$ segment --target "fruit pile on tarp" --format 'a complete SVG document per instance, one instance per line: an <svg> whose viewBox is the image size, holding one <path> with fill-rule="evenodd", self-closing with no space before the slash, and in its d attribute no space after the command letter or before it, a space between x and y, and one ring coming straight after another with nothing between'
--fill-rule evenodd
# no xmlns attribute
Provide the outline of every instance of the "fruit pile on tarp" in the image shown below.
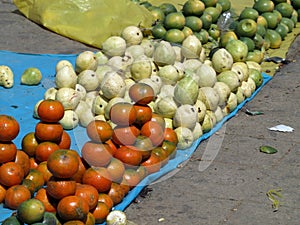
<svg viewBox="0 0 300 225"><path fill-rule="evenodd" d="M9 89L0 88L0 94L1 98L0 105L0 114L8 114L14 116L21 123L20 133L14 141L19 149L21 148L21 141L23 136L27 133L33 131L37 120L32 117L34 105L42 98L46 89L42 84L33 87L31 86L21 85L20 83L16 82L13 88ZM271 77L263 73L263 83L251 96L237 106L231 113L224 117L222 121L218 122L209 132L204 134L188 148L184 150L178 150L175 158L171 159L168 163L157 172L150 175L141 181L139 185L133 188L126 196L121 203L115 206L115 209L123 210L135 199L145 186L156 180L171 171L175 170L179 164L189 159L198 146L200 142L210 137L214 133L221 128L223 124L237 113L246 103L252 99L271 78ZM55 73L55 65L61 60L68 60L75 64L76 55L34 54L24 54L5 51L0 51L1 62L6 65L12 68L16 76L15 80L20 80L20 77L23 71L30 65L33 67L38 67L44 75L44 79L54 79L53 76ZM72 139L71 148L77 150L82 146L77 146L86 142L87 138L85 128L81 127L76 127L75 129L68 131ZM2 203L0 206L0 221L6 219L13 211L4 207Z"/></svg>

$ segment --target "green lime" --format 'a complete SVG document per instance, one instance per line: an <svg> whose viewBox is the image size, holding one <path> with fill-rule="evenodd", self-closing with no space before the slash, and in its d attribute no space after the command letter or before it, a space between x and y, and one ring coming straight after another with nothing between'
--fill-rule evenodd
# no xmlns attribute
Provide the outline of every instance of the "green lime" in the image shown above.
<svg viewBox="0 0 300 225"><path fill-rule="evenodd" d="M221 35L221 31L220 30L216 24L212 24L209 29L208 31L210 38L211 36L214 40L218 40L219 39Z"/></svg>
<svg viewBox="0 0 300 225"><path fill-rule="evenodd" d="M257 30L257 25L255 21L251 19L244 19L240 21L239 22L235 30L236 34L240 37L244 36L249 37L253 37L255 34Z"/></svg>
<svg viewBox="0 0 300 225"><path fill-rule="evenodd" d="M148 9L151 14L153 17L155 21L159 21L160 22L164 21L165 17L164 12L157 6L150 6Z"/></svg>
<svg viewBox="0 0 300 225"><path fill-rule="evenodd" d="M293 20L292 20L289 18L283 17L281 21L279 22L282 23L288 26L289 30L288 32L290 33L290 31L291 33L294 27L294 23Z"/></svg>
<svg viewBox="0 0 300 225"><path fill-rule="evenodd" d="M260 36L257 32L254 37L253 38L253 39L255 46L256 49L261 49L264 43L264 39L261 35Z"/></svg>
<svg viewBox="0 0 300 225"><path fill-rule="evenodd" d="M296 8L296 10L300 9L300 0L291 0L291 3L295 10Z"/></svg>
<svg viewBox="0 0 300 225"><path fill-rule="evenodd" d="M239 20L246 19L251 19L256 21L259 15L258 11L256 9L249 7L245 7L247 8L244 8L241 12L239 16Z"/></svg>
<svg viewBox="0 0 300 225"><path fill-rule="evenodd" d="M207 30L203 29L201 29L200 32L196 32L194 33L196 37L200 40L201 44L206 44L208 42L209 38L209 34Z"/></svg>
<svg viewBox="0 0 300 225"><path fill-rule="evenodd" d="M184 4L182 8L182 11L185 16L201 16L203 14L205 7L204 3L202 1L196 0L187 0Z"/></svg>
<svg viewBox="0 0 300 225"><path fill-rule="evenodd" d="M17 209L17 218L23 222L27 224L30 224L41 221L43 218L45 212L45 208L43 204L40 200L32 198L30 199L25 201L20 204Z"/></svg>
<svg viewBox="0 0 300 225"><path fill-rule="evenodd" d="M164 26L160 23L157 23L157 24L153 26L151 32L152 30L152 34L154 38L158 39L162 39L166 33L167 31Z"/></svg>
<svg viewBox="0 0 300 225"><path fill-rule="evenodd" d="M167 14L164 21L164 25L166 29L183 29L184 26L186 21L184 15L180 12L175 12Z"/></svg>
<svg viewBox="0 0 300 225"><path fill-rule="evenodd" d="M283 23L279 23L276 28L275 31L280 34L281 38L284 39L288 33L289 29L288 26Z"/></svg>
<svg viewBox="0 0 300 225"><path fill-rule="evenodd" d="M282 40L280 34L275 31L276 30L268 29L265 36L265 39L268 39L270 42L270 48L275 49L279 48L281 44Z"/></svg>
<svg viewBox="0 0 300 225"><path fill-rule="evenodd" d="M222 12L223 12L227 11L231 9L231 1L229 0L219 0L216 2L222 6Z"/></svg>
<svg viewBox="0 0 300 225"><path fill-rule="evenodd" d="M268 28L268 24L266 19L261 15L259 15L256 21L258 25L259 24L260 24L266 28Z"/></svg>
<svg viewBox="0 0 300 225"><path fill-rule="evenodd" d="M225 47L229 41L234 40L238 40L238 38L236 34L234 33L236 32L230 31L226 31L228 32L224 32L220 37L219 43L220 47Z"/></svg>
<svg viewBox="0 0 300 225"><path fill-rule="evenodd" d="M216 6L217 2L217 0L202 0L202 1L205 5L206 9L208 7L212 7Z"/></svg>
<svg viewBox="0 0 300 225"><path fill-rule="evenodd" d="M278 23L278 18L276 14L277 13L269 12L265 12L261 14L266 20L268 25L268 28L271 29L275 29Z"/></svg>
<svg viewBox="0 0 300 225"><path fill-rule="evenodd" d="M212 19L212 23L216 23L221 14L221 13L217 8L213 7L207 7L204 11L204 13L209 13L207 14L211 15Z"/></svg>
<svg viewBox="0 0 300 225"><path fill-rule="evenodd" d="M183 34L184 32L185 37L187 37L192 34L194 33L192 29L186 26L182 29Z"/></svg>
<svg viewBox="0 0 300 225"><path fill-rule="evenodd" d="M272 12L274 9L275 5L274 5L273 1L269 0L256 0L253 6L253 8L257 10L259 13L260 14L266 12Z"/></svg>
<svg viewBox="0 0 300 225"><path fill-rule="evenodd" d="M166 15L173 12L177 12L177 10L175 6L173 4L169 3L163 3L159 5L159 7L164 13Z"/></svg>
<svg viewBox="0 0 300 225"><path fill-rule="evenodd" d="M283 2L281 3L280 3L276 5L275 4L275 9L279 11L283 17L289 17L287 18L291 17L292 14L294 9L292 5L287 3L288 2Z"/></svg>
<svg viewBox="0 0 300 225"><path fill-rule="evenodd" d="M207 13L203 13L203 14L200 18L202 21L202 27L205 29L209 29L212 23L212 17L211 15Z"/></svg>
<svg viewBox="0 0 300 225"><path fill-rule="evenodd" d="M181 44L185 38L185 36L183 32L181 30L177 29L169 29L166 33L164 39L165 40L171 43L174 43Z"/></svg>
<svg viewBox="0 0 300 225"><path fill-rule="evenodd" d="M254 50L255 48L255 44L253 40L254 39L252 39L248 37L241 37L240 40L246 44L248 48L249 53L250 52Z"/></svg>
<svg viewBox="0 0 300 225"><path fill-rule="evenodd" d="M263 37L264 37L264 36L266 32L266 28L261 24L257 24L257 33Z"/></svg>
<svg viewBox="0 0 300 225"><path fill-rule="evenodd" d="M193 32L199 32L202 28L202 21L199 17L195 16L187 16L189 17L185 17L186 22L185 25L186 26L192 29Z"/></svg>

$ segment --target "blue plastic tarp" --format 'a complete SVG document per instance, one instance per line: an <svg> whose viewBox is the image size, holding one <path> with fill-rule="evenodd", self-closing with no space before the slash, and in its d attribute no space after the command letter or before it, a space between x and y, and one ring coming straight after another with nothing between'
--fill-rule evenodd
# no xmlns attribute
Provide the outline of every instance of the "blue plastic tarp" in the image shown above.
<svg viewBox="0 0 300 225"><path fill-rule="evenodd" d="M48 79L53 81L55 76L55 65L61 60L69 60L74 66L77 55L47 54L27 54L4 51L0 51L0 65L8 65L12 70L15 77L15 82L13 88L7 89L1 86L0 89L0 114L5 114L13 116L20 123L20 133L14 141L18 148L21 149L21 142L24 135L35 130L35 125L40 121L33 117L33 112L35 104L42 99L46 90L42 83L36 86L27 86L20 83L22 73L29 67L37 67L42 73L44 80ZM246 103L254 98L254 97L268 81L270 81L272 77L264 73L263 74L263 84L254 92L250 98L245 99L245 101L239 104L236 109L216 124L210 132L204 134L187 149L183 150L177 150L176 156L157 172L148 176L137 186L130 191L120 204L116 205L113 209L123 210L134 200L143 189L147 185L168 173L176 169L178 165L189 159L200 143L202 141L208 138L222 127L224 123L234 116ZM89 140L85 131L85 128L79 126L69 132L72 141L71 148L79 152L84 143ZM10 216L13 211L4 207L3 204L0 204L0 222L9 216Z"/></svg>

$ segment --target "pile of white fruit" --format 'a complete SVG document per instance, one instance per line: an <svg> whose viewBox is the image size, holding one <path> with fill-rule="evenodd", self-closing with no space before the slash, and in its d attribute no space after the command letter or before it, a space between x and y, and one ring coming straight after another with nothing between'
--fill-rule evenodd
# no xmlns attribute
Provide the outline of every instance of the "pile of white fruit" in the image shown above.
<svg viewBox="0 0 300 225"><path fill-rule="evenodd" d="M186 38L181 46L173 45L165 41L146 39L139 28L135 26L128 26L122 32L120 36L111 36L103 43L101 51L96 52L84 51L77 56L74 68L71 62L64 60L58 62L56 66L55 87L48 88L44 95L44 99L55 99L61 101L65 109L65 116L60 122L65 129L72 129L79 125L86 127L91 120L99 119L109 121L109 111L112 105L118 102L131 102L128 91L131 85L138 81L152 86L156 96L155 100L149 104L154 112L163 116L166 122L166 126L175 129L179 139L178 149L186 149L203 134L211 130L217 122L236 108L238 104L251 95L261 83L251 78L249 71L261 73L261 66L256 62L237 61L225 48L217 49L210 59L199 39L192 35ZM35 108L40 104L37 102Z"/></svg>

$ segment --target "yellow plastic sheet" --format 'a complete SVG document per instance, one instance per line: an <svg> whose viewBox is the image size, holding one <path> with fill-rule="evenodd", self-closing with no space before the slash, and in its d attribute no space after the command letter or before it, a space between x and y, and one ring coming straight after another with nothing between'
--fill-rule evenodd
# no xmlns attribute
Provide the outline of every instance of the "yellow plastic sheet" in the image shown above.
<svg viewBox="0 0 300 225"><path fill-rule="evenodd" d="M140 25L144 27L150 27L153 22L153 18L147 9L134 3L129 0L57 0L53 1L49 0L14 0L14 3L21 13L22 13L29 19L57 33L86 44L100 48L105 39L113 35L119 35L123 28L130 25Z"/></svg>

